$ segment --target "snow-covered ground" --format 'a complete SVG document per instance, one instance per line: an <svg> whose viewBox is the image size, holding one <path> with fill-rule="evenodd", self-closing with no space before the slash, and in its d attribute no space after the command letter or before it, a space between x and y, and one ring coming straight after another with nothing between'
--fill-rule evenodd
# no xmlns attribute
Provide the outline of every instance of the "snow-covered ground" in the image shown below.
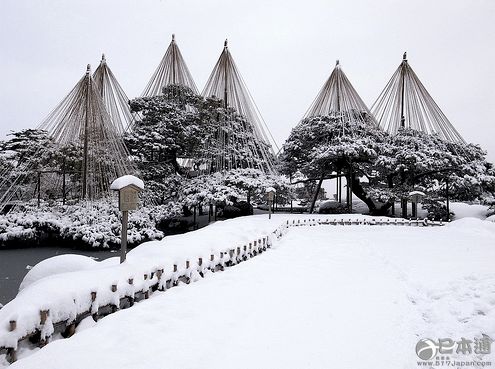
<svg viewBox="0 0 495 369"><path fill-rule="evenodd" d="M416 343L422 338L451 338L456 341L464 337L471 340L484 334L495 337L495 223L467 218L442 227L423 228L396 226L325 226L293 228L267 252L222 272L211 274L191 285L183 285L155 295L131 308L105 317L95 324L85 321L73 337L55 341L30 356L19 350L19 360L10 368L195 368L415 368L419 360L415 352ZM267 217L255 217L233 220L231 224L249 224L266 232ZM453 354L453 358L465 360L480 360L474 355ZM485 361L495 361L492 353L483 357ZM275 215L273 222L281 219L282 215Z"/></svg>

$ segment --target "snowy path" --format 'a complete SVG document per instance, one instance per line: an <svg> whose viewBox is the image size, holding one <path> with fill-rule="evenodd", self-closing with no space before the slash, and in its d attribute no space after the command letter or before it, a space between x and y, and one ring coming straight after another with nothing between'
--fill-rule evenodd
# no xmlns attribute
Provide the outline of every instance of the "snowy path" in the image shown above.
<svg viewBox="0 0 495 369"><path fill-rule="evenodd" d="M495 258L495 232L477 221L476 225L467 223L458 227L426 228L379 227L362 226L294 228L268 252L223 272L210 275L196 283L153 295L150 299L100 320L95 327L83 331L68 339L53 342L40 351L13 364L13 368L191 368L411 368L416 367L415 345L419 338L448 336L458 340L462 336L473 337L485 333L495 336L495 276L493 266Z"/></svg>

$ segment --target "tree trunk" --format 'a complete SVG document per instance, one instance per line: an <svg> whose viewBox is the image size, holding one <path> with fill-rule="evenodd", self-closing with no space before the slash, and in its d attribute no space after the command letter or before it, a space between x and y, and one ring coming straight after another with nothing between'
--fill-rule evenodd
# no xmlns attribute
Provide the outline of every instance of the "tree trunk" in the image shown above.
<svg viewBox="0 0 495 369"><path fill-rule="evenodd" d="M319 192L321 188L322 183L324 179L324 173L322 173L317 185L315 191L312 201L309 211L310 214L312 214L314 210L315 205Z"/></svg>
<svg viewBox="0 0 495 369"><path fill-rule="evenodd" d="M371 215L376 215L374 216L382 215L386 215L389 208L394 204L390 201L379 207L377 207L372 198L368 196L368 195L362 186L359 179L355 177L354 173L350 178L350 183L353 194L355 195L367 205Z"/></svg>

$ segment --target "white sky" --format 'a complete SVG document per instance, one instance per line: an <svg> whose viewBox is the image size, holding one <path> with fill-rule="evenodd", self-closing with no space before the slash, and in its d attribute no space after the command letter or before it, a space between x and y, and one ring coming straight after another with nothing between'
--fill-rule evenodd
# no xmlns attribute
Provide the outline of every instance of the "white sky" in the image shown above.
<svg viewBox="0 0 495 369"><path fill-rule="evenodd" d="M140 95L163 55L173 32L199 89L203 87L222 49L224 39L229 38L229 48L266 122L280 146L302 116L331 72L336 59L340 59L343 69L365 102L371 106L400 62L404 51L408 52L409 62L433 97L456 128L467 141L478 143L489 152L489 159L495 162L495 67L495 0L489 0L355 0L327 1L193 0L92 0L78 1L56 0L50 1L0 0L0 138L11 130L37 126L68 92L83 74L88 63L97 66L102 52L106 53L107 61L130 98Z"/></svg>

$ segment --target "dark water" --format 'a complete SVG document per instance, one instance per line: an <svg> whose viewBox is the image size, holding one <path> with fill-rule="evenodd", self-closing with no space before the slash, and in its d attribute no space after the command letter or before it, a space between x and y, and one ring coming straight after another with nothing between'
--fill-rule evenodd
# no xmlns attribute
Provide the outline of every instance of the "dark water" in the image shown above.
<svg viewBox="0 0 495 369"><path fill-rule="evenodd" d="M46 247L42 247L26 248L0 249L0 303L4 305L15 297L18 291L19 286L28 271L27 266L33 266L44 259L58 255L67 254L76 254L94 257L97 260L103 260L112 257L119 257L119 251L113 251L83 250L60 247ZM209 220L208 215L201 215L196 218L197 228L201 228L209 224ZM268 212L254 208L254 214L264 214ZM193 220L193 216L181 218L191 221Z"/></svg>
<svg viewBox="0 0 495 369"><path fill-rule="evenodd" d="M64 248L48 247L41 247L37 248L9 249L0 249L0 302L4 305L15 297L18 291L19 285L29 270L27 266L33 266L44 259L58 255L67 254L76 254L94 257L97 260L103 260L110 257L119 256L119 252L113 251L102 251L76 250Z"/></svg>

